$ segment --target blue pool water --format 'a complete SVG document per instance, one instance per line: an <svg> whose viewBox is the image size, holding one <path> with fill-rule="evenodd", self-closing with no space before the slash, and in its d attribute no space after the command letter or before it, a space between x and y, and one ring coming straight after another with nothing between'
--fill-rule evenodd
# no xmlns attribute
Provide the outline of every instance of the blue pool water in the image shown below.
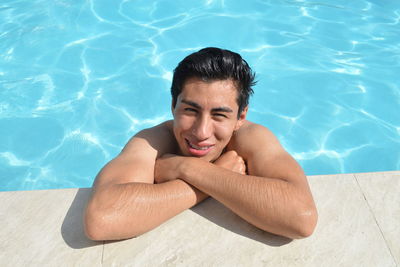
<svg viewBox="0 0 400 267"><path fill-rule="evenodd" d="M400 1L321 1L211 0L197 1L175 0L98 1L34 0L16 1L2 0L0 7L0 190L23 190L90 186L98 170L118 153L131 136L139 130L171 118L169 90L173 68L184 56L205 46L223 47L241 53L257 73L259 82L255 88L255 94L251 101L249 119L269 127L279 138L284 146L300 163L308 175L321 174L400 170Z"/></svg>

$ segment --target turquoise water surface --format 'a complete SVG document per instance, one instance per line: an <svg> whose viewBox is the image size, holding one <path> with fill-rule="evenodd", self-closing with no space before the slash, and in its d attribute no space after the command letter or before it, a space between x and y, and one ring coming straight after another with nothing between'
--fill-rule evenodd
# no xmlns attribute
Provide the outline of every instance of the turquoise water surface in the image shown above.
<svg viewBox="0 0 400 267"><path fill-rule="evenodd" d="M258 82L250 106L249 119L269 127L278 137L284 146L301 164L307 175L400 170L400 1L264 1L260 0L150 1L68 1L64 0L48 1L35 0L15 1L2 0L0 7L0 190L23 190L90 186L98 170L118 153L131 136L139 130L171 118L169 91L173 68L185 55L207 46L223 47L240 53L256 71Z"/></svg>

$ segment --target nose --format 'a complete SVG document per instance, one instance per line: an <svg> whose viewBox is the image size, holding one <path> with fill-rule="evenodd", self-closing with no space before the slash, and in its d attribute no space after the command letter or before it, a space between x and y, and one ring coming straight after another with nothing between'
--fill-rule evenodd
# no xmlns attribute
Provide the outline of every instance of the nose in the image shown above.
<svg viewBox="0 0 400 267"><path fill-rule="evenodd" d="M198 118L192 130L192 134L200 141L208 139L212 134L212 123L211 119L206 117L207 116L202 116Z"/></svg>

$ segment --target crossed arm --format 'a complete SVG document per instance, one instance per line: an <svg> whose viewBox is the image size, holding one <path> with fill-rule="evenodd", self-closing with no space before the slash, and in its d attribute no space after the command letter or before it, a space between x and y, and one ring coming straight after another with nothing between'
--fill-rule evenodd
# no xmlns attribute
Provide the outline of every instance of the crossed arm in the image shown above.
<svg viewBox="0 0 400 267"><path fill-rule="evenodd" d="M170 218L202 201L209 195L222 203L247 221L264 230L291 238L299 238L309 236L313 231L317 218L315 206L305 177L300 167L281 147L271 134L264 129L255 129L253 138L246 137L259 142L245 142L244 146L236 148L241 156L234 151L227 152L212 164L197 158L168 155L157 159L158 150L149 144L149 140L153 140L153 131L145 132L132 139L122 153L115 159L105 166L98 176L93 188L93 192L85 213L85 227L87 235L94 240L124 239L139 235L154 228ZM268 149L264 146L257 135L268 136Z"/></svg>

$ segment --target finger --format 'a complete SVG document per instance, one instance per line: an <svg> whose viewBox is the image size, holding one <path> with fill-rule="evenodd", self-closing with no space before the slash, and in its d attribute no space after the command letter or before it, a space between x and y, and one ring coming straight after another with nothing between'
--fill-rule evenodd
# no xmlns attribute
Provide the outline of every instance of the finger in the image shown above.
<svg viewBox="0 0 400 267"><path fill-rule="evenodd" d="M240 173L244 175L245 174L247 174L245 172L245 168L243 167L242 166Z"/></svg>

